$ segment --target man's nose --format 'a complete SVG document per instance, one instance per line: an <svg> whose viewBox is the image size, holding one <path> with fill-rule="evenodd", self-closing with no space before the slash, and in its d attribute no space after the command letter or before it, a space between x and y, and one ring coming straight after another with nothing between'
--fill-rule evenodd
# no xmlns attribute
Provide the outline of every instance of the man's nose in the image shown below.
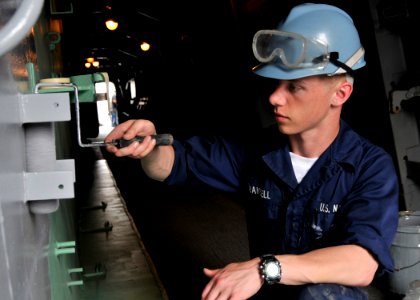
<svg viewBox="0 0 420 300"><path fill-rule="evenodd" d="M283 105L286 103L286 96L285 98L286 91L284 87L285 86L281 84L276 87L276 88L271 94L269 97L269 101L272 106L276 106Z"/></svg>

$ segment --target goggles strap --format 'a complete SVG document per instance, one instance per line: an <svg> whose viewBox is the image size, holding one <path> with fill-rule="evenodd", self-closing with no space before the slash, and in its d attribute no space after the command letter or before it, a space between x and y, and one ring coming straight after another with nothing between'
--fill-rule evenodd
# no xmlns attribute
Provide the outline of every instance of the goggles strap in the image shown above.
<svg viewBox="0 0 420 300"><path fill-rule="evenodd" d="M344 63L340 61L338 61L339 56L338 52L331 52L330 55L330 62L339 67L334 73L334 74L343 73L343 71L345 71L351 75L353 78L354 76L354 71L351 67L361 59L365 52L363 47L361 47Z"/></svg>
<svg viewBox="0 0 420 300"><path fill-rule="evenodd" d="M338 60L339 56L338 52L331 52L330 54L329 61L336 66L339 67L334 74L344 73L341 71L344 71L348 73L353 77L354 77L354 71L349 66L342 62Z"/></svg>

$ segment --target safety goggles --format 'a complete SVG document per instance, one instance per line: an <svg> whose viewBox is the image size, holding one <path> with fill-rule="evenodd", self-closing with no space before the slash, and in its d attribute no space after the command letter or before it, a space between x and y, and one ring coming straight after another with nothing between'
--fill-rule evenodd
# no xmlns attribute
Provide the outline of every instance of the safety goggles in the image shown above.
<svg viewBox="0 0 420 300"><path fill-rule="evenodd" d="M287 68L293 69L304 68L324 68L329 61L329 54L327 45L317 40L309 39L299 34L275 30L260 30L254 35L252 48L255 56L261 63L273 63L282 65Z"/></svg>

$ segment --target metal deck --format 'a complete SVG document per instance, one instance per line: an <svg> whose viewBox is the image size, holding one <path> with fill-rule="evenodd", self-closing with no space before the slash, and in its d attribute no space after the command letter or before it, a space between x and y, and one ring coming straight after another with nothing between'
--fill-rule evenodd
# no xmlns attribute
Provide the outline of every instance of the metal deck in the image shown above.
<svg viewBox="0 0 420 300"><path fill-rule="evenodd" d="M106 300L122 299L127 300L133 299L162 300L168 299L163 288L134 223L126 208L125 203L116 185L107 163L104 159L94 161L93 170L93 183L86 201L80 209L79 232L79 257L81 265L84 269L83 276L84 284L80 292L82 299L91 300L97 299Z"/></svg>

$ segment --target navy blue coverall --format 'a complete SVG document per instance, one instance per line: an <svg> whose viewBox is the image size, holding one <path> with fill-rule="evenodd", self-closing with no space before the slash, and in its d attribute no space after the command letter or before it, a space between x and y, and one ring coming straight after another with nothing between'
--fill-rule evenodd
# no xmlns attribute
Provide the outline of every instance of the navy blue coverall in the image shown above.
<svg viewBox="0 0 420 300"><path fill-rule="evenodd" d="M252 139L213 137L192 137L181 142L177 140L174 145L176 155L172 172L165 182L169 185L196 186L202 184L226 192L242 192L247 214L251 257L269 253L276 254L298 254L325 247L338 245L355 244L364 247L375 257L379 264L377 275L393 271L393 262L390 249L398 224L398 180L392 159L386 151L370 142L353 131L345 122L341 121L339 134L334 141L319 158L299 184L295 177L289 152L288 138L275 128L264 129Z"/></svg>

